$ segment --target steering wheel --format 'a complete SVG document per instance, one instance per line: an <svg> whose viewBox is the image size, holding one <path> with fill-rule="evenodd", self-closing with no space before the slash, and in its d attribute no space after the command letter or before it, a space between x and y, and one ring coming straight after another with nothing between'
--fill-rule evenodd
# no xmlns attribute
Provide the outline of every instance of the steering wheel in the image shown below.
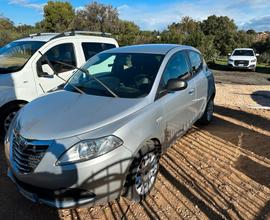
<svg viewBox="0 0 270 220"><path fill-rule="evenodd" d="M144 87L149 85L151 80L150 79L148 75L144 74L140 74L134 77L134 79L135 83L137 88L141 88L142 86Z"/></svg>

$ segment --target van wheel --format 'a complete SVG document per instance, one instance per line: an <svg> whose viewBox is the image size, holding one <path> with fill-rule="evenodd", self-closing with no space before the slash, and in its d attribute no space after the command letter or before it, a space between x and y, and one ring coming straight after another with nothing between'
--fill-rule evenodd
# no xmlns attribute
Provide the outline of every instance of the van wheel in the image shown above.
<svg viewBox="0 0 270 220"><path fill-rule="evenodd" d="M205 125L209 124L212 120L213 119L214 105L214 100L212 97L208 102L206 108L202 117L197 121L199 123L197 124Z"/></svg>
<svg viewBox="0 0 270 220"><path fill-rule="evenodd" d="M25 104L12 104L8 106L1 112L0 117L0 137L3 141L4 139L4 138L12 121L16 114L19 110Z"/></svg>
<svg viewBox="0 0 270 220"><path fill-rule="evenodd" d="M154 185L157 177L159 166L159 160L160 154L159 150L155 149L155 145L152 141L148 141L145 145L135 158L130 168L129 174L128 174L122 195L132 201L139 202L146 198L146 197L150 192Z"/></svg>

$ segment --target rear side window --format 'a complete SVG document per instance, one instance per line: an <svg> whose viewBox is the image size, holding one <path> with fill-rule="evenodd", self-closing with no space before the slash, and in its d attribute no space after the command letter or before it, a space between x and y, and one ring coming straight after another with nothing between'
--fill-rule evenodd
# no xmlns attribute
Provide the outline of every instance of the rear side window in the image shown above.
<svg viewBox="0 0 270 220"><path fill-rule="evenodd" d="M201 70L203 66L203 62L200 54L196 52L192 51L188 51L188 53L191 65L192 72L196 74L197 73Z"/></svg>
<svg viewBox="0 0 270 220"><path fill-rule="evenodd" d="M117 47L113 44L99 43L82 43L83 53L84 51L85 60L87 60L89 59L98 53L103 51L106 50L111 49Z"/></svg>
<svg viewBox="0 0 270 220"><path fill-rule="evenodd" d="M52 65L56 73L60 73L68 71L75 69L71 67L66 65L57 63L57 61L58 61L74 66L76 66L76 60L75 55L74 48L72 43L64 43L66 44L61 44L53 47L45 53L45 54ZM43 57L42 59L38 61L37 69L38 73L42 72L41 67L42 64L46 64L47 62Z"/></svg>

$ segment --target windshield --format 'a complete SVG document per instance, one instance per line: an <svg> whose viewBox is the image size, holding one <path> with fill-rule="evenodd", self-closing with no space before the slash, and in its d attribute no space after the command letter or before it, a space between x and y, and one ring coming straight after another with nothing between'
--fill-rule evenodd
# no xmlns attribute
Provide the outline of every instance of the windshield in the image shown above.
<svg viewBox="0 0 270 220"><path fill-rule="evenodd" d="M45 44L45 42L33 41L19 41L15 42L12 42L0 49L0 74L7 73L15 72L18 71L23 68L23 67L34 53L43 45Z"/></svg>
<svg viewBox="0 0 270 220"><path fill-rule="evenodd" d="M233 54L233 56L254 56L253 50L235 50Z"/></svg>
<svg viewBox="0 0 270 220"><path fill-rule="evenodd" d="M143 97L149 94L164 56L155 54L129 53L101 53L92 58L85 64L83 68L88 70L93 75L104 84L119 97L124 98L136 98ZM77 92L70 84L74 85L87 94L105 96L112 96L112 94L88 74L81 71L77 71L65 86L65 90Z"/></svg>

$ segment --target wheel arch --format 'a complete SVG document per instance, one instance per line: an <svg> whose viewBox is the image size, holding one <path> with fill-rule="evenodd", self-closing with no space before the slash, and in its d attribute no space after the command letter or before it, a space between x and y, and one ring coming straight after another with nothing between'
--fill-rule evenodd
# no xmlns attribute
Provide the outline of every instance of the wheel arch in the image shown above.
<svg viewBox="0 0 270 220"><path fill-rule="evenodd" d="M0 107L0 114L6 110L4 109L6 109L11 106L14 105L22 105L20 104L24 105L28 103L27 101L23 100L14 100L9 102L8 102L4 104L4 105Z"/></svg>

